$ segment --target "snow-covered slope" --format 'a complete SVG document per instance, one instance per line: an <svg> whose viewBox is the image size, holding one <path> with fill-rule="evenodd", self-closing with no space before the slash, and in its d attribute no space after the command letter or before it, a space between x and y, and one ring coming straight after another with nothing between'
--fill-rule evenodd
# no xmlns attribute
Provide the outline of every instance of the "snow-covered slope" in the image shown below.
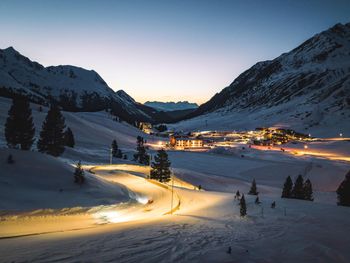
<svg viewBox="0 0 350 263"><path fill-rule="evenodd" d="M201 117L178 124L182 129L200 128L248 128L265 125L282 125L294 127L304 130L320 130L329 126L339 131L343 129L349 131L347 127L343 128L345 123L350 121L350 23L344 25L338 24L331 28L314 36L293 50L270 61L259 62L243 73L228 86L206 103L202 105L188 117Z"/></svg>
<svg viewBox="0 0 350 263"><path fill-rule="evenodd" d="M114 116L104 111L96 112L68 112L62 111L65 118L66 126L71 128L74 135L76 144L74 149L67 147L62 157L68 159L75 161L80 160L84 162L105 163L109 162L110 146L113 139L117 140L119 146L126 155L131 159L135 149L137 136L143 136L149 142L156 141L157 138L154 139L133 126L125 122L119 122L114 120ZM6 147L4 131L4 126L8 115L8 111L12 103L10 99L0 97L0 147ZM39 105L31 104L33 118L36 131L35 136L38 139L42 124L47 114L48 108L43 105L41 113L39 110ZM35 143L33 147L35 148Z"/></svg>
<svg viewBox="0 0 350 263"><path fill-rule="evenodd" d="M88 70L78 67L66 65L45 67L36 62L34 62L22 55L13 48L9 47L0 51L0 95L5 96L14 93L20 93L29 96L33 101L46 104L53 99L58 102L65 109L71 111L83 110L88 111L92 111L101 110L109 108L118 116L129 121L149 119L149 116L140 109L139 104L123 91L114 92L101 77L99 74L92 70Z"/></svg>
<svg viewBox="0 0 350 263"><path fill-rule="evenodd" d="M115 184L112 184L97 177L89 173L85 173L86 183L82 186L75 184L73 174L74 168L56 158L36 152L16 150L12 149L0 149L0 168L1 172L0 179L0 210L22 210L50 208L85 207L113 204L129 200L130 198L127 190ZM12 154L14 161L13 165L6 162L8 154Z"/></svg>
<svg viewBox="0 0 350 263"><path fill-rule="evenodd" d="M148 101L143 104L145 105L161 111L170 111L183 110L194 109L198 108L198 105L195 103L191 103L187 101L171 102L164 102L152 101Z"/></svg>

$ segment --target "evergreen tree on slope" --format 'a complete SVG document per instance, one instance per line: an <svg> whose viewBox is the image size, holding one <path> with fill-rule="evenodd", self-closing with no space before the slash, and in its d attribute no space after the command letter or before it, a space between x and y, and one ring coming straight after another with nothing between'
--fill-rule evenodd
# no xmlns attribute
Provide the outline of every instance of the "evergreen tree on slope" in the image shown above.
<svg viewBox="0 0 350 263"><path fill-rule="evenodd" d="M40 138L37 144L37 147L40 153L41 152L49 154L53 156L57 156L61 155L64 151L65 140L64 139L65 120L57 106L51 106L43 123L41 132L40 133Z"/></svg>
<svg viewBox="0 0 350 263"><path fill-rule="evenodd" d="M255 179L253 179L252 184L250 190L248 194L251 195L258 195L256 183Z"/></svg>
<svg viewBox="0 0 350 263"><path fill-rule="evenodd" d="M33 122L32 113L28 99L24 97L14 97L12 105L8 113L8 117L5 124L5 136L7 143L8 147L15 148L18 144L22 150L29 150L34 142L34 138L35 130Z"/></svg>
<svg viewBox="0 0 350 263"><path fill-rule="evenodd" d="M304 181L302 175L299 175L296 180L292 191L292 197L298 199L305 199L304 188Z"/></svg>
<svg viewBox="0 0 350 263"><path fill-rule="evenodd" d="M153 179L159 180L161 182L167 182L170 180L171 176L170 166L171 164L168 158L168 156L165 150L161 149L160 151L159 149L157 156L155 156L155 162L152 162L151 166L152 168L150 172L150 178Z"/></svg>
<svg viewBox="0 0 350 263"><path fill-rule="evenodd" d="M244 194L243 194L240 200L240 216L242 217L246 216L247 212L247 209L245 199Z"/></svg>
<svg viewBox="0 0 350 263"><path fill-rule="evenodd" d="M312 185L310 180L308 179L307 179L304 184L304 199L307 200L312 201L314 200L313 195Z"/></svg>
<svg viewBox="0 0 350 263"><path fill-rule="evenodd" d="M338 203L337 204L341 206L350 206L350 171L346 174L345 178L339 186L336 192L337 192Z"/></svg>
<svg viewBox="0 0 350 263"><path fill-rule="evenodd" d="M285 198L292 198L292 194L293 184L292 180L290 176L289 175L286 179L286 180L283 187L282 196L280 197Z"/></svg>

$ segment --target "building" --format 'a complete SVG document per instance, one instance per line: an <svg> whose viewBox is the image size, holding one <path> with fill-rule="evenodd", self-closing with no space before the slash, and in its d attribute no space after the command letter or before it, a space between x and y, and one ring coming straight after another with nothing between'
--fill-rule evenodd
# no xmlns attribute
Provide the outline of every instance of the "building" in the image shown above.
<svg viewBox="0 0 350 263"><path fill-rule="evenodd" d="M179 149L183 149L198 148L202 148L203 146L203 140L195 138L181 137L177 137L171 136L170 139L170 146Z"/></svg>
<svg viewBox="0 0 350 263"><path fill-rule="evenodd" d="M151 123L144 122L140 122L139 124L139 128L145 133L148 134L152 134L153 132L153 128Z"/></svg>

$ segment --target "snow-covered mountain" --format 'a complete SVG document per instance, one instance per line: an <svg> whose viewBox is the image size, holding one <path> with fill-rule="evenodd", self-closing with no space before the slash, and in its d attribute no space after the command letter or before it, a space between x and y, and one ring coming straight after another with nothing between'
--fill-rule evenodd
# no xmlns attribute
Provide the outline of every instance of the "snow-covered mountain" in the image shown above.
<svg viewBox="0 0 350 263"><path fill-rule="evenodd" d="M330 126L340 131L350 119L350 23L344 25L338 24L327 30L315 35L290 52L282 54L274 60L259 62L236 78L231 84L213 97L188 116L188 118L198 117L180 123L178 127L183 129L198 128L208 128L212 126L216 128L251 128L262 125L279 125L296 127L305 130Z"/></svg>
<svg viewBox="0 0 350 263"><path fill-rule="evenodd" d="M99 74L92 70L88 70L78 67L67 65L45 67L38 63L32 61L18 52L12 47L0 50L0 96L9 96L20 93L30 97L32 101L47 104L53 100L59 103L65 110L74 111L94 111L106 109L111 109L114 114L130 122L137 120L149 120L150 116L140 109L143 105L136 102L122 90L115 92L109 87Z"/></svg>
<svg viewBox="0 0 350 263"><path fill-rule="evenodd" d="M183 110L194 109L198 108L198 105L195 103L191 103L187 101L171 102L164 102L152 101L148 101L143 104L150 107L151 107L160 111L172 111Z"/></svg>

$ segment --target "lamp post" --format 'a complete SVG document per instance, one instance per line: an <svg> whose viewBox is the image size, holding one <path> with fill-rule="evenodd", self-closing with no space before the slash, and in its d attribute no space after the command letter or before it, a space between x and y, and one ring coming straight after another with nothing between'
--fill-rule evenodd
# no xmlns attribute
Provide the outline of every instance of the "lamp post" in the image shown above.
<svg viewBox="0 0 350 263"><path fill-rule="evenodd" d="M173 198L174 190L173 192L174 184L174 177L172 173L172 188L171 193L172 191L171 200L171 212L170 210L172 216L173 213Z"/></svg>
<svg viewBox="0 0 350 263"><path fill-rule="evenodd" d="M111 147L110 149L110 165L112 165L112 153L113 149Z"/></svg>

